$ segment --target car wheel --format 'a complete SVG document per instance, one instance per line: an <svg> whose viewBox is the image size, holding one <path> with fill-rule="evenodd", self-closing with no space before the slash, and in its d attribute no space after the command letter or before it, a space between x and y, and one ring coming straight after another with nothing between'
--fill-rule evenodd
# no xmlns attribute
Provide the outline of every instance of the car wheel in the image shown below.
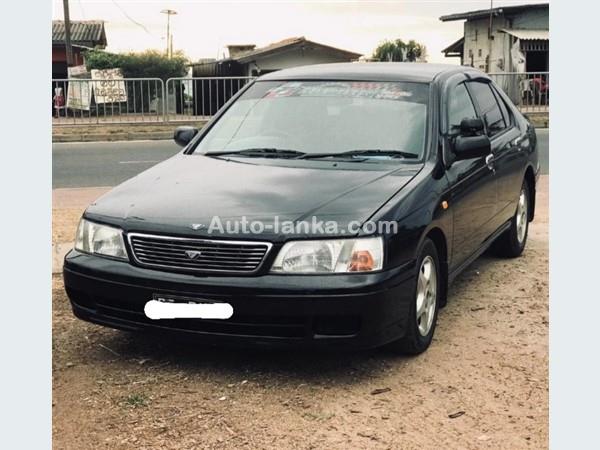
<svg viewBox="0 0 600 450"><path fill-rule="evenodd" d="M511 221L511 225L509 229L499 237L493 245L493 249L497 255L507 257L517 257L521 255L525 247L528 235L529 219L529 209L530 201L528 184L524 180L520 193L515 213Z"/></svg>
<svg viewBox="0 0 600 450"><path fill-rule="evenodd" d="M431 239L426 239L422 246L417 263L418 270L414 295L409 310L409 317L405 336L389 345L395 351L403 353L416 355L425 351L431 343L436 326L441 290L441 278L439 270L439 259L437 250Z"/></svg>

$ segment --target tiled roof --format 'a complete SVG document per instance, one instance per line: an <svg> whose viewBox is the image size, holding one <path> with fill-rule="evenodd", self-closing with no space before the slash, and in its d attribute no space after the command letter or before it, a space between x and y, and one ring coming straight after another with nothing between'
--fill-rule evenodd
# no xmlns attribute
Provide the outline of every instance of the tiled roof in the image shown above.
<svg viewBox="0 0 600 450"><path fill-rule="evenodd" d="M444 22L449 21L478 19L480 18L487 17L491 14L495 15L504 14L509 15L521 13L526 10L537 9L549 9L549 3L541 3L539 4L528 4L507 6L490 9L485 9L447 15L441 16L440 20Z"/></svg>
<svg viewBox="0 0 600 450"><path fill-rule="evenodd" d="M285 39L268 45L264 47L258 48L248 52L245 52L233 58L241 62L251 60L258 56L270 53L286 47L291 47L306 44L326 48L332 51L344 54L350 59L356 59L361 56L361 54L333 47L307 40L304 36L300 37L294 37Z"/></svg>
<svg viewBox="0 0 600 450"><path fill-rule="evenodd" d="M447 55L445 56L451 56L458 55L462 54L464 45L464 37L461 37L450 45L441 51Z"/></svg>
<svg viewBox="0 0 600 450"><path fill-rule="evenodd" d="M92 20L88 21L71 21L71 44L94 47L96 46L105 47L107 43L103 21ZM60 20L52 21L52 44L64 44L65 40L65 28L64 21Z"/></svg>

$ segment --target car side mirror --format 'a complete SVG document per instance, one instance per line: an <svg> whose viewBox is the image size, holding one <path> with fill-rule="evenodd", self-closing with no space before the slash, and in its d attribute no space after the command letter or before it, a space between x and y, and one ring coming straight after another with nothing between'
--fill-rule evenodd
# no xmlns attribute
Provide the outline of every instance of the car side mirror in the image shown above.
<svg viewBox="0 0 600 450"><path fill-rule="evenodd" d="M484 130L484 125L482 119L478 118L469 118L461 120L460 127L460 134L454 139L453 146L453 151L455 155L455 160L461 160L472 159L487 156L491 151L491 145L488 136L482 133Z"/></svg>
<svg viewBox="0 0 600 450"><path fill-rule="evenodd" d="M173 139L179 146L184 147L194 138L199 131L199 129L191 126L180 126L175 129Z"/></svg>
<svg viewBox="0 0 600 450"><path fill-rule="evenodd" d="M453 147L453 151L455 155L455 160L461 160L472 159L487 156L491 151L491 146L489 138L485 135L473 136L464 136L460 135L455 138Z"/></svg>
<svg viewBox="0 0 600 450"><path fill-rule="evenodd" d="M464 136L470 136L479 134L484 131L484 124L482 118L466 118L461 120L460 127L460 134Z"/></svg>

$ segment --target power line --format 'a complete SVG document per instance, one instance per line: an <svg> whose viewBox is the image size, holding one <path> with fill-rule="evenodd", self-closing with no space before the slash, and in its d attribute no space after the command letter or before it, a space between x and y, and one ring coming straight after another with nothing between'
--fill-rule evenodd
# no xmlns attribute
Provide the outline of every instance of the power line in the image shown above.
<svg viewBox="0 0 600 450"><path fill-rule="evenodd" d="M121 11L126 18L136 25L140 27L148 34L152 36L154 36L144 25L138 22L131 17L115 0L111 0L114 5Z"/></svg>
<svg viewBox="0 0 600 450"><path fill-rule="evenodd" d="M86 18L85 13L81 0L78 0L78 4L82 15L82 17L85 21Z"/></svg>

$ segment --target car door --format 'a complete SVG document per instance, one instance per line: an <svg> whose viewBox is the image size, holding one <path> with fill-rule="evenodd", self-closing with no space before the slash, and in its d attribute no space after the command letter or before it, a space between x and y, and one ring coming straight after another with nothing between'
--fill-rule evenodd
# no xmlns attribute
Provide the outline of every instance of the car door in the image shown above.
<svg viewBox="0 0 600 450"><path fill-rule="evenodd" d="M468 82L469 91L473 94L479 114L483 118L487 134L490 139L492 156L489 160L495 174L497 192L495 213L488 231L491 235L508 220L513 216L521 182L517 182L517 189L512 189L515 182L515 176L522 164L518 150L520 131L514 124L514 118L510 116L508 108L496 87L487 79L479 79Z"/></svg>
<svg viewBox="0 0 600 450"><path fill-rule="evenodd" d="M498 183L498 210L496 221L498 227L512 218L515 213L522 183L524 170L527 160L527 154L522 149L528 145L527 137L524 131L519 128L509 98L492 82L490 85L498 103L506 124L506 128L492 138L492 149L494 153L494 161Z"/></svg>
<svg viewBox="0 0 600 450"><path fill-rule="evenodd" d="M491 221L496 212L496 178L494 172L484 157L459 161L454 161L447 170L446 174L450 187L449 204L453 214L453 248L450 264L451 271L457 268L467 261L480 247L491 231ZM446 137L445 141L446 152L451 152L453 141L460 129L461 119L479 117L478 113L466 84L466 76L453 81L446 89Z"/></svg>

